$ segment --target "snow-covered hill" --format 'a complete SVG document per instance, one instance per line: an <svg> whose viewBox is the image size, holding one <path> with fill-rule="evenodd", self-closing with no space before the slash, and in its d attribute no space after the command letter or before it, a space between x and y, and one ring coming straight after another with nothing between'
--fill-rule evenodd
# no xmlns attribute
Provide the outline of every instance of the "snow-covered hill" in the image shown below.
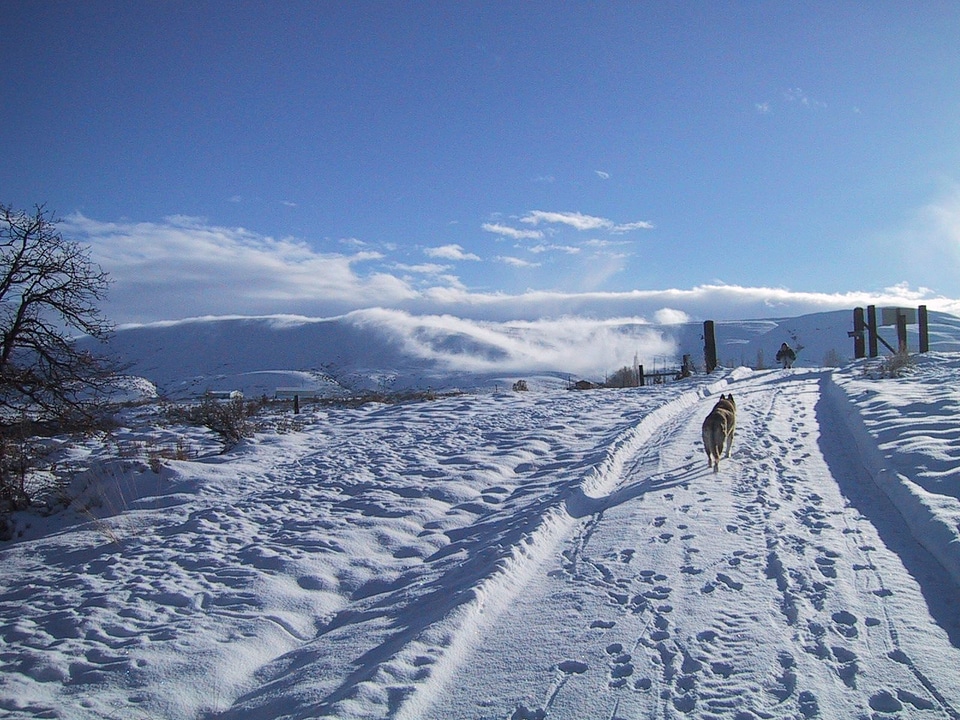
<svg viewBox="0 0 960 720"><path fill-rule="evenodd" d="M312 388L325 395L364 389L380 390L509 387L517 378L525 378L532 387L562 387L570 379L600 380L637 359L648 370L678 367L683 354L690 354L695 363L703 364L703 323L657 325L631 319L601 321L573 318L534 322L486 323L445 316L416 316L396 311L369 310L329 319L290 317L196 319L123 329L117 333L109 349L137 375L147 378L167 396L184 397L210 390L241 390L249 396L272 395L281 387ZM716 323L719 362L727 366L771 367L781 342L800 348L797 366L810 367L853 356L851 312L831 312L784 319ZM948 314L930 313L931 349L942 351L960 350L960 319ZM894 345L892 327L881 332ZM917 340L913 331L909 341L916 350Z"/></svg>
<svg viewBox="0 0 960 720"><path fill-rule="evenodd" d="M9 718L248 720L315 718L482 719L678 718L746 720L750 718L959 718L960 710L960 353L936 351L915 359L900 379L884 377L876 360L835 369L753 370L741 367L647 388L575 392L545 386L530 392L478 392L418 403L348 407L306 405L301 416L276 408L259 418L259 434L222 455L209 432L166 420L151 407L128 408L112 436L86 438L58 448L52 473L75 467L67 510L16 514L16 539L0 545L0 714ZM256 369L271 357L251 337L274 338L312 323L200 323L165 338L185 348L204 329L209 348L246 338L234 355ZM739 410L732 456L711 473L700 445L700 424L720 393L733 393ZM827 326L828 317L736 325L738 343L749 349L795 335L807 349ZM936 343L948 343L952 319L937 318ZM354 337L341 327L341 357L348 357ZM204 362L185 356L189 373L207 373ZM472 336L441 343L444 348L474 346ZM152 362L172 380L180 377L155 355ZM413 362L383 350L391 363ZM241 365L220 365L235 377Z"/></svg>

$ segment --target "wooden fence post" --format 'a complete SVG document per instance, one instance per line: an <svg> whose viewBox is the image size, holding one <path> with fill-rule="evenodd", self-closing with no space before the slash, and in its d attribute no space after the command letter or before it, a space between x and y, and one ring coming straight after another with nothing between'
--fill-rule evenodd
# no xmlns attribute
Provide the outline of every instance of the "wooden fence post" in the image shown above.
<svg viewBox="0 0 960 720"><path fill-rule="evenodd" d="M898 352L902 354L907 352L907 320L906 315L898 311L896 318L897 324Z"/></svg>
<svg viewBox="0 0 960 720"><path fill-rule="evenodd" d="M928 316L926 305L920 305L918 309L919 339L919 352L922 353L929 352Z"/></svg>
<svg viewBox="0 0 960 720"><path fill-rule="evenodd" d="M868 323L869 356L872 358L878 357L879 353L878 348L878 335L876 309L875 305L869 305L867 309Z"/></svg>
<svg viewBox="0 0 960 720"><path fill-rule="evenodd" d="M855 359L861 359L866 357L865 342L864 334L866 326L864 318L864 312L863 308L858 307L854 309L854 329L853 333L854 341L854 349Z"/></svg>
<svg viewBox="0 0 960 720"><path fill-rule="evenodd" d="M641 363L638 367L638 383L639 387L645 387L645 382L644 367Z"/></svg>
<svg viewBox="0 0 960 720"><path fill-rule="evenodd" d="M714 321L708 320L704 322L704 349L706 370L708 374L713 372L716 368L718 364L717 357Z"/></svg>

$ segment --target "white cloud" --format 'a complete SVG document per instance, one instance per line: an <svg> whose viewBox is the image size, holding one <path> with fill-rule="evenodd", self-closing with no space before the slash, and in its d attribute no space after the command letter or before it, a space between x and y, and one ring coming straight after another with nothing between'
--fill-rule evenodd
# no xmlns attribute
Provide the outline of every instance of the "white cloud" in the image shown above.
<svg viewBox="0 0 960 720"><path fill-rule="evenodd" d="M877 292L857 291L830 293L794 291L785 288L749 287L720 284L709 284L686 289L636 290L621 292L580 292L530 291L519 295L500 293L481 293L445 288L432 288L424 292L421 301L410 306L427 311L441 307L443 311L466 317L505 321L515 319L588 315L595 318L630 317L651 317L664 308L685 313L693 320L734 320L791 317L811 313L850 309L869 305L912 306L925 303L928 308L960 315L960 300L931 294L922 295L906 286L898 286Z"/></svg>
<svg viewBox="0 0 960 720"><path fill-rule="evenodd" d="M900 283L877 291L807 292L775 287L743 287L716 282L687 289L656 289L604 292L604 279L623 270L622 257L593 258L574 269L565 291L479 292L451 274L445 262L407 263L361 243L338 245L340 252L321 252L298 238L270 238L245 229L209 225L199 218L178 216L159 222L99 222L76 213L59 223L64 236L90 246L91 258L110 274L113 283L103 310L108 318L120 324L212 315L262 315L283 313L327 317L365 308L391 308L417 314L451 314L476 321L520 321L578 315L594 318L630 317L734 320L784 317L870 305L926 306L930 309L960 314L960 301L939 295L927 288ZM945 273L956 273L960 259L960 189L923 208L919 223L906 238L925 239L924 252L936 249ZM471 257L458 245L430 249L458 260ZM575 246L544 244L543 249L575 254ZM618 239L584 243L602 248L623 243ZM904 255L917 253L918 246L902 242ZM552 274L548 282L563 287L563 279ZM521 266L524 258L504 259L498 260Z"/></svg>
<svg viewBox="0 0 960 720"><path fill-rule="evenodd" d="M583 214L578 212L560 212L532 211L525 216L521 218L521 222L537 225L542 222L549 223L556 223L568 225L582 231L587 230L606 229L614 226L613 222L607 219Z"/></svg>
<svg viewBox="0 0 960 720"><path fill-rule="evenodd" d="M611 229L611 233L616 234L621 234L637 230L653 229L654 225L645 221L637 221L635 222L616 225Z"/></svg>
<svg viewBox="0 0 960 720"><path fill-rule="evenodd" d="M604 171L599 170L595 170L595 174L601 179L603 180L607 180L611 177L610 174Z"/></svg>
<svg viewBox="0 0 960 720"><path fill-rule="evenodd" d="M592 248L600 249L619 246L624 246L630 244L631 241L625 240L610 240L597 238L593 238L583 243L584 246Z"/></svg>
<svg viewBox="0 0 960 720"><path fill-rule="evenodd" d="M755 104L755 108L758 113L763 114L769 114L773 111L769 102L759 102Z"/></svg>
<svg viewBox="0 0 960 720"><path fill-rule="evenodd" d="M551 244L537 244L539 245L528 247L529 251L532 253L538 254L551 251L563 252L572 255L582 253L582 248L575 246Z"/></svg>
<svg viewBox="0 0 960 720"><path fill-rule="evenodd" d="M670 308L662 308L654 313L654 320L656 323L666 325L687 323L691 321L691 317L684 311Z"/></svg>
<svg viewBox="0 0 960 720"><path fill-rule="evenodd" d="M104 309L108 316L124 322L212 314L262 313L279 312L303 306L332 311L354 308L358 298L366 296L371 303L392 304L413 298L416 292L398 277L374 270L359 271L367 263L382 260L382 253L366 250L350 254L320 253L303 242L292 238L276 239L245 230L206 225L202 219L175 215L160 223L104 223L75 214L62 221L61 231L90 245L92 259L108 272L114 282Z"/></svg>
<svg viewBox="0 0 960 720"><path fill-rule="evenodd" d="M521 222L536 225L543 223L561 224L570 226L579 231L598 230L606 230L615 234L620 234L640 229L651 229L655 226L645 221L638 221L620 224L609 219L595 216L586 215L579 212L562 212L532 211L520 219Z"/></svg>
<svg viewBox="0 0 960 720"><path fill-rule="evenodd" d="M449 244L447 245L424 249L424 253L430 257L460 261L479 261L480 257L474 254L465 252L463 248L458 244Z"/></svg>
<svg viewBox="0 0 960 720"><path fill-rule="evenodd" d="M450 270L452 266L433 263L424 263L412 265L408 264L398 263L393 266L399 270L413 273L429 275L438 275L446 272Z"/></svg>
<svg viewBox="0 0 960 720"><path fill-rule="evenodd" d="M626 323L620 318L603 321L578 317L496 323L460 318L449 315L415 315L397 310L375 309L351 314L350 319L360 325L374 326L393 337L406 351L418 357L460 370L475 372L506 372L536 369L551 371L562 368L571 372L590 375L630 362L637 353L644 357L671 356L677 351L673 341L664 338L656 328L648 328L640 321L633 319ZM460 338L460 348L451 346L450 337Z"/></svg>
<svg viewBox="0 0 960 720"><path fill-rule="evenodd" d="M543 232L538 230L525 230L514 228L496 223L486 223L481 226L484 231L496 234L516 240L533 239L539 239L543 238Z"/></svg>
<svg viewBox="0 0 960 720"><path fill-rule="evenodd" d="M517 268L524 268L539 267L541 263L536 263L525 260L524 259L510 256L499 256L495 259L501 263Z"/></svg>
<svg viewBox="0 0 960 720"><path fill-rule="evenodd" d="M877 237L869 258L898 268L904 277L922 278L925 284L932 286L953 287L960 272L960 183L948 182L938 191L936 196L909 214L902 227ZM928 291L921 287L917 292L926 295ZM886 290L901 291L899 285Z"/></svg>

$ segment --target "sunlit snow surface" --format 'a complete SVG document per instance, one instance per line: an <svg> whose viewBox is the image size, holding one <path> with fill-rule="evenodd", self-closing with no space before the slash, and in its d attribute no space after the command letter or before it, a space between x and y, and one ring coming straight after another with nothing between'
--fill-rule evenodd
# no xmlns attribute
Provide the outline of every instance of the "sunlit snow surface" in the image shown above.
<svg viewBox="0 0 960 720"><path fill-rule="evenodd" d="M486 391L416 403L344 407L307 405L295 421L289 411L264 418L260 434L225 454L206 431L162 424L147 408L131 412L113 438L89 440L62 459L80 468L69 510L47 517L25 512L17 517L18 538L0 547L0 709L13 718L597 718L623 717L756 718L871 717L949 718L960 716L960 545L957 454L960 441L960 355L936 352L917 360L901 379L879 378L876 361L851 364L840 370L729 370L657 387L580 392L544 387L525 392ZM700 445L700 424L720 393L733 392L740 412L732 456L711 473ZM177 446L190 460L150 459L152 449Z"/></svg>

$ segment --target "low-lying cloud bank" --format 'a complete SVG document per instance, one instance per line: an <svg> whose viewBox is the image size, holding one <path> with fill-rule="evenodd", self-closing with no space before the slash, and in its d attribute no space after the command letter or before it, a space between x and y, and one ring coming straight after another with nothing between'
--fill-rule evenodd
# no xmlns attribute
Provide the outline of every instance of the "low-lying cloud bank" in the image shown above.
<svg viewBox="0 0 960 720"><path fill-rule="evenodd" d="M630 319L588 320L581 317L570 317L553 320L493 322L472 320L448 315L413 315L399 310L372 309L349 314L346 319L360 328L375 329L395 343L406 356L423 360L448 370L475 373L562 370L585 375L598 374L632 364L634 357L641 357L649 361L658 356L674 356L677 352L676 342L655 328Z"/></svg>
<svg viewBox="0 0 960 720"><path fill-rule="evenodd" d="M869 305L915 307L924 303L931 310L960 314L960 301L937 296L925 289L915 290L903 285L885 289L879 292L853 291L841 293L800 292L782 288L754 287L718 284L697 286L691 289L639 290L624 292L565 293L537 291L516 295L475 293L459 289L434 288L416 301L404 305L418 311L430 312L439 308L459 316L501 321L575 315L598 319L624 317L637 317L665 324L711 319L719 321L792 317L800 315L850 309Z"/></svg>
<svg viewBox="0 0 960 720"><path fill-rule="evenodd" d="M159 223L131 222L106 223L74 214L61 223L65 234L90 245L93 257L110 275L114 282L104 312L117 323L128 324L202 316L296 314L328 318L361 309L388 308L419 315L450 315L469 320L507 322L579 316L594 320L627 317L665 323L707 319L724 320L776 318L852 308L870 304L914 307L924 303L931 309L960 315L960 300L940 296L924 288L915 289L903 284L875 291L807 292L775 287L746 287L721 283L703 284L687 289L675 288L618 292L573 292L534 290L518 293L473 290L466 286L449 264L412 265L390 256L391 248L374 248L362 243L340 243L333 251L321 252L301 240L263 236L240 228L215 227L193 217L170 217ZM474 265L480 258L451 245L442 253L432 255L451 262L465 259ZM570 216L575 221L586 222L581 216ZM422 272L411 272L410 267L424 268Z"/></svg>

